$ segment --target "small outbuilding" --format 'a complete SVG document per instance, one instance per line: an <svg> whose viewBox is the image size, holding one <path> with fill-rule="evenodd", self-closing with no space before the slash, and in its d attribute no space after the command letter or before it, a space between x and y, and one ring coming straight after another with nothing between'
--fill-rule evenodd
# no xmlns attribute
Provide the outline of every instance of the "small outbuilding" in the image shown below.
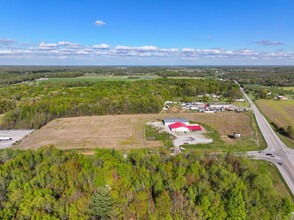
<svg viewBox="0 0 294 220"><path fill-rule="evenodd" d="M239 133L234 133L233 137L234 135L234 138L240 138L241 136L241 134Z"/></svg>

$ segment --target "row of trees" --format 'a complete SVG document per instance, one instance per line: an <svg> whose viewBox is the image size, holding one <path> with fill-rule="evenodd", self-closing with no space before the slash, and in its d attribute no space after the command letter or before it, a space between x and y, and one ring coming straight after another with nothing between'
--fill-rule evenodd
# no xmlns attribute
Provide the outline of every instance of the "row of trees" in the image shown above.
<svg viewBox="0 0 294 220"><path fill-rule="evenodd" d="M290 201L278 195L274 189L267 166L263 165L258 166L253 162L232 154L218 155L203 155L192 153L175 157L169 156L169 152L154 153L141 150L132 150L125 160L121 154L113 150L98 149L94 157L88 157L75 153L66 152L50 148L44 148L36 151L14 152L12 156L7 150L1 153L0 178L0 219L88 219L92 218L101 219L232 219L285 219L292 209Z"/></svg>
<svg viewBox="0 0 294 220"><path fill-rule="evenodd" d="M289 137L289 138L294 140L294 129L292 125L290 125L286 127L280 127L275 123L273 122L271 123L275 130L281 134L286 136Z"/></svg>
<svg viewBox="0 0 294 220"><path fill-rule="evenodd" d="M41 78L45 77L54 78L67 78L76 77L84 75L83 73L75 72L58 72L47 70L36 70L30 72L14 71L10 72L10 71L2 73L0 71L0 85L11 84L20 83L26 81L32 81Z"/></svg>
<svg viewBox="0 0 294 220"><path fill-rule="evenodd" d="M0 88L0 113L5 113L2 122L2 128L38 128L55 118L73 116L100 115L109 114L157 113L161 110L164 102L175 97L188 97L206 93L220 94L226 97L235 97L240 96L240 92L237 86L228 82L223 82L208 80L159 79L157 80L146 80L131 82L115 81L117 82L110 81L94 83L89 82L46 83L13 85Z"/></svg>

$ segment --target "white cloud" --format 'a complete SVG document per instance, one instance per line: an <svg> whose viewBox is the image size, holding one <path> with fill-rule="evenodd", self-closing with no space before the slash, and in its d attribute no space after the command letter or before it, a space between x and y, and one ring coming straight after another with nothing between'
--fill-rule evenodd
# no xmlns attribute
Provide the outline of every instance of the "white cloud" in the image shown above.
<svg viewBox="0 0 294 220"><path fill-rule="evenodd" d="M54 49L59 46L58 45L57 43L49 43L41 42L39 45L39 49L44 50L49 50Z"/></svg>
<svg viewBox="0 0 294 220"><path fill-rule="evenodd" d="M107 44L95 44L97 45L93 45L92 48L97 49L109 49L110 46Z"/></svg>
<svg viewBox="0 0 294 220"><path fill-rule="evenodd" d="M168 52L175 53L179 51L179 49L175 48L171 48L165 49L166 48L162 49L159 49L160 52Z"/></svg>
<svg viewBox="0 0 294 220"><path fill-rule="evenodd" d="M182 52L186 53L184 52L189 52L187 53L191 52L195 52L197 50L190 48L184 48L183 47Z"/></svg>
<svg viewBox="0 0 294 220"><path fill-rule="evenodd" d="M12 50L0 50L0 55L10 55L15 54Z"/></svg>
<svg viewBox="0 0 294 220"><path fill-rule="evenodd" d="M88 55L91 53L85 50L80 50L75 53L78 55Z"/></svg>
<svg viewBox="0 0 294 220"><path fill-rule="evenodd" d="M96 22L95 20L95 25L98 26L102 26L106 24L105 22L101 20L97 20Z"/></svg>
<svg viewBox="0 0 294 220"><path fill-rule="evenodd" d="M254 42L256 43L263 46L272 46L283 45L283 42L277 41L263 40L258 41Z"/></svg>
<svg viewBox="0 0 294 220"><path fill-rule="evenodd" d="M189 48L162 48L152 45L135 46L119 45L113 47L105 43L93 45L82 45L66 41L61 41L57 42L42 42L37 45L33 44L17 48L12 48L11 45L2 45L0 50L1 60L26 59L31 59L31 62L41 59L45 60L49 59L56 60L66 57L66 60L74 60L74 65L81 61L100 59L106 60L110 63L119 60L141 60L144 62L151 60L164 64L168 63L171 64L171 60L179 62L182 60L193 63L193 61L217 62L222 63L237 62L241 61L259 63L264 62L270 64L289 63L293 63L294 52L285 51L258 51L247 49L230 50L222 48L209 48L205 49Z"/></svg>
<svg viewBox="0 0 294 220"><path fill-rule="evenodd" d="M42 42L40 43L38 48L42 50L51 50L55 49L59 47L70 48L74 48L72 49L76 48L76 49L80 47L80 45L79 44L66 41L59 41L61 42L53 43L48 43Z"/></svg>
<svg viewBox="0 0 294 220"><path fill-rule="evenodd" d="M166 57L171 56L175 54L179 51L177 48L159 48L155 46L151 45L135 47L118 45L114 49L114 54L127 56L131 56L136 57L134 56L141 57Z"/></svg>
<svg viewBox="0 0 294 220"><path fill-rule="evenodd" d="M3 38L0 38L0 44L6 44L4 45L10 44L17 43L15 40Z"/></svg>
<svg viewBox="0 0 294 220"><path fill-rule="evenodd" d="M72 48L79 48L79 44L66 41L62 41L57 43L58 46L62 46Z"/></svg>
<svg viewBox="0 0 294 220"><path fill-rule="evenodd" d="M130 51L154 51L158 50L158 48L154 46L150 45L150 46L132 47L128 46L123 46L119 45L115 47L115 50Z"/></svg>

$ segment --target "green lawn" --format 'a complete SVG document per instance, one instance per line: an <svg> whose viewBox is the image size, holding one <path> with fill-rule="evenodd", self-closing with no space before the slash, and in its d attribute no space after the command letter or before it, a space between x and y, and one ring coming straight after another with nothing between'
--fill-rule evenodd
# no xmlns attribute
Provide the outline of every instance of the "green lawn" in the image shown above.
<svg viewBox="0 0 294 220"><path fill-rule="evenodd" d="M250 106L247 100L244 102L234 102L230 103L238 107L244 107L249 108Z"/></svg>
<svg viewBox="0 0 294 220"><path fill-rule="evenodd" d="M252 137L251 138L247 138L241 137L237 139L232 139L231 138L230 143L224 141L220 136L217 131L216 131L212 128L210 126L201 124L206 130L208 132L204 135L208 138L214 139L213 140L213 142L208 144L185 145L181 146L185 148L185 149L192 150L208 152L222 151L227 152L240 152L257 150L261 150L266 148L266 145L264 140L256 124L255 118L254 118L253 114L250 114L250 120L251 118L250 124L252 128L254 133Z"/></svg>
<svg viewBox="0 0 294 220"><path fill-rule="evenodd" d="M162 141L163 145L168 149L173 147L173 145L172 141L174 138L173 136L165 132L158 132L158 130L156 128L149 125L145 125L145 136L147 141L153 141L151 140L158 141Z"/></svg>
<svg viewBox="0 0 294 220"><path fill-rule="evenodd" d="M282 87L283 90L292 91L294 92L294 86L290 86L292 87Z"/></svg>

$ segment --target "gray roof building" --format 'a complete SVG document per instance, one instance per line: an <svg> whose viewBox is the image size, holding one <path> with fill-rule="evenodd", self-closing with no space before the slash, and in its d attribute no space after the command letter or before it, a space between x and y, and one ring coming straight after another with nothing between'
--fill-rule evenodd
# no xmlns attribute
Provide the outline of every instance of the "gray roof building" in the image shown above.
<svg viewBox="0 0 294 220"><path fill-rule="evenodd" d="M171 124L173 124L177 122L181 122L185 124L189 124L189 121L187 119L183 118L167 118L163 119L163 121L164 125L168 125L167 126Z"/></svg>

